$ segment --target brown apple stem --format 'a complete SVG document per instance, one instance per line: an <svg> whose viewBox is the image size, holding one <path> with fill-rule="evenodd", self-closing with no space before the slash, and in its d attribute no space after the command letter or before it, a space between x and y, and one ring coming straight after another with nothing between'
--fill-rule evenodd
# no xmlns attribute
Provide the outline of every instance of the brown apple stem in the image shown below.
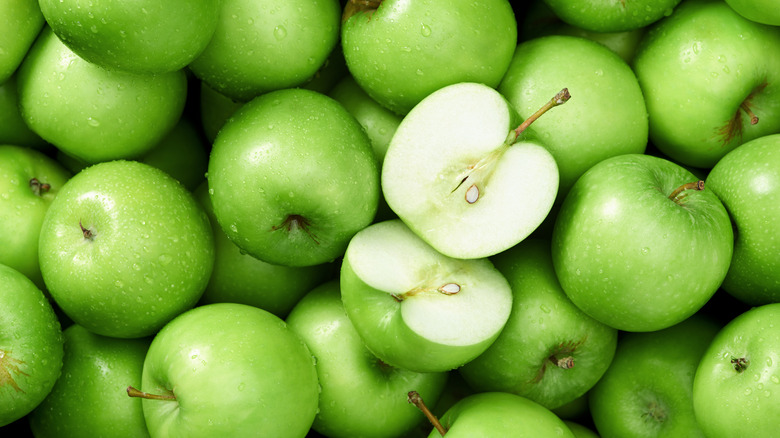
<svg viewBox="0 0 780 438"><path fill-rule="evenodd" d="M31 189L36 196L40 196L44 193L48 192L51 188L50 184L40 182L37 178L33 178L29 181L29 185Z"/></svg>
<svg viewBox="0 0 780 438"><path fill-rule="evenodd" d="M690 190L694 190L699 191L704 190L704 183L703 179L698 181L684 184L674 190L668 197L671 201L672 200L676 202L688 195L678 196L684 191Z"/></svg>
<svg viewBox="0 0 780 438"><path fill-rule="evenodd" d="M417 391L409 391L408 394L408 402L415 405L419 409L420 409L425 416L439 433L442 437L445 435L447 431L442 425L438 419L427 407L424 402L422 398Z"/></svg>
<svg viewBox="0 0 780 438"><path fill-rule="evenodd" d="M79 225L82 231L84 238L90 240L94 240L94 234L90 229L86 228L82 225L82 221L80 219L79 224Z"/></svg>
<svg viewBox="0 0 780 438"><path fill-rule="evenodd" d="M574 361L573 356L569 355L562 358L557 358L554 356L550 356L549 359L555 365L562 369L571 369L574 365Z"/></svg>
<svg viewBox="0 0 780 438"><path fill-rule="evenodd" d="M531 124L549 110L566 102L571 98L568 88L564 88L559 92L555 96L529 117L525 120L514 130L515 138L520 136L520 134L526 130Z"/></svg>
<svg viewBox="0 0 780 438"><path fill-rule="evenodd" d="M750 108L749 104L746 102L742 102L740 106L740 110L741 109L750 117L750 121L751 125L755 125L759 122L759 118L754 114Z"/></svg>
<svg viewBox="0 0 780 438"><path fill-rule="evenodd" d="M176 401L176 397L173 395L166 395L152 394L140 391L132 386L127 386L127 393L129 397L135 397L153 400Z"/></svg>

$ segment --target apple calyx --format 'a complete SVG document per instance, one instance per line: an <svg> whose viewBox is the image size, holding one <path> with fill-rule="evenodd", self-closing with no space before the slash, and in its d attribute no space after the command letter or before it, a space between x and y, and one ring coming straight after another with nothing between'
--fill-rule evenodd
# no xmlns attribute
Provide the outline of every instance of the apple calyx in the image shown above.
<svg viewBox="0 0 780 438"><path fill-rule="evenodd" d="M128 386L126 390L129 397L134 397L147 399L152 400L177 401L175 395L166 395L152 394L140 391L132 386Z"/></svg>
<svg viewBox="0 0 780 438"><path fill-rule="evenodd" d="M437 292L446 295L454 295L461 291L461 287L456 283L449 282L438 287L424 286L419 286L399 294L391 294L396 301L400 302L410 297L423 293Z"/></svg>
<svg viewBox="0 0 780 438"><path fill-rule="evenodd" d="M342 15L342 23L346 22L352 16L362 12L367 12L369 20L373 14L382 2L382 0L349 0L345 6Z"/></svg>
<svg viewBox="0 0 780 438"><path fill-rule="evenodd" d="M717 129L717 134L722 137L722 144L726 145L734 139L741 136L744 128L742 115L743 111L748 117L751 125L755 125L759 122L759 118L752 112L752 101L754 96L762 92L767 85L765 80L751 92L739 106L734 116L725 123L722 127Z"/></svg>
<svg viewBox="0 0 780 438"><path fill-rule="evenodd" d="M561 369L566 370L573 368L575 364L573 354L578 346L582 344L585 340L583 339L578 341L569 341L560 343L550 354L544 362L532 382L533 383L537 383L542 380L546 371L548 364L552 363L555 366Z"/></svg>
<svg viewBox="0 0 780 438"><path fill-rule="evenodd" d="M681 193L685 191L692 190L699 191L704 190L704 183L703 179L698 181L684 184L672 191L668 198L678 204L680 204L683 199L688 196L689 193Z"/></svg>
<svg viewBox="0 0 780 438"><path fill-rule="evenodd" d="M439 433L442 437L445 435L447 431L440 422L438 418L428 409L419 393L416 391L411 391L407 393L408 398L408 402L415 405L426 417L429 421Z"/></svg>
<svg viewBox="0 0 780 438"><path fill-rule="evenodd" d="M658 402L653 401L648 404L647 411L642 414L641 416L645 422L651 421L652 420L656 422L661 423L665 420L667 416L666 411Z"/></svg>
<svg viewBox="0 0 780 438"><path fill-rule="evenodd" d="M29 180L29 185L34 194L39 197L49 191L51 187L50 184L41 182L37 178L33 178Z"/></svg>
<svg viewBox="0 0 780 438"><path fill-rule="evenodd" d="M81 220L79 220L79 226L83 234L85 240L88 240L93 241L95 236L95 232L88 228L84 227Z"/></svg>
<svg viewBox="0 0 780 438"><path fill-rule="evenodd" d="M290 214L285 219L280 225L272 227L272 231L283 229L289 232L292 232L299 229L305 232L312 240L315 244L319 245L320 243L315 234L310 230L311 224L305 217L297 214Z"/></svg>
<svg viewBox="0 0 780 438"><path fill-rule="evenodd" d="M516 129L511 130L503 144L475 163L467 166L464 171L459 174L456 179L457 183L450 193L454 193L464 185L467 181L470 182L464 196L465 201L469 204L474 204L481 198L483 191L480 187L484 188L492 175L497 163L510 146L518 142L521 134L536 120L542 115L551 109L555 107L563 104L569 100L571 96L567 88L564 88L534 113L520 124Z"/></svg>
<svg viewBox="0 0 780 438"><path fill-rule="evenodd" d="M15 391L24 393L25 391L21 389L15 380L12 374L20 374L26 376L30 375L20 370L18 367L25 363L8 355L8 354L13 352L9 350L8 351L0 349L0 389L8 385L12 387Z"/></svg>
<svg viewBox="0 0 780 438"><path fill-rule="evenodd" d="M746 370L749 364L749 362L746 358L742 357L740 358L732 358L730 362L734 367L734 368L737 373L741 373Z"/></svg>

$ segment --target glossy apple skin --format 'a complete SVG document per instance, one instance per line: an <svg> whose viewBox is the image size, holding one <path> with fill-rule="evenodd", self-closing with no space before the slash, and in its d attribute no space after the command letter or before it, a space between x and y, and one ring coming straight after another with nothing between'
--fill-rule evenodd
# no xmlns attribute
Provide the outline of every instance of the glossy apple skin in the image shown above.
<svg viewBox="0 0 780 438"><path fill-rule="evenodd" d="M176 123L182 114L186 97L186 78L183 70L157 75L141 75L120 71L109 71L83 60L63 44L49 28L45 27L22 64L17 75L20 108L23 120L36 134L65 152L90 163L122 158L137 157L152 148Z"/></svg>
<svg viewBox="0 0 780 438"><path fill-rule="evenodd" d="M309 266L329 262L342 255L350 238L373 220L377 208L379 195L379 172L367 137L358 122L335 100L317 92L301 89L288 89L265 94L244 105L221 130L213 146L208 167L209 191L216 218L228 237L240 248L253 256L269 263L290 266ZM285 226L285 221L293 215L302 216L309 223L304 226Z"/></svg>
<svg viewBox="0 0 780 438"><path fill-rule="evenodd" d="M736 229L733 257L726 277L722 286L730 294L751 305L759 305L780 301L780 237L777 231L777 225L780 221L780 133L755 139L742 145L722 158L708 174L706 184L720 199L728 211Z"/></svg>
<svg viewBox="0 0 780 438"><path fill-rule="evenodd" d="M291 330L301 336L315 358L321 389L318 413L312 428L327 437L392 437L401 436L415 426L427 421L419 410L407 401L407 393L412 389L417 390L426 402L434 404L439 397L447 380L447 373L418 373L388 366L368 351L346 314L341 299L338 281L331 281L312 290L297 304L286 320Z"/></svg>
<svg viewBox="0 0 780 438"><path fill-rule="evenodd" d="M778 10L777 5L773 0L725 0L728 5L741 15L750 20L769 25L780 26L780 10Z"/></svg>
<svg viewBox="0 0 780 438"><path fill-rule="evenodd" d="M126 338L149 336L154 333L175 316L193 306L201 296L211 274L214 257L213 235L206 215L193 196L177 181L159 169L135 161L112 161L91 166L70 179L49 207L42 226L39 247L40 264L44 280L52 296L66 314L76 322L93 332L107 336ZM93 239L86 238L82 227L93 232Z"/></svg>
<svg viewBox="0 0 780 438"><path fill-rule="evenodd" d="M37 150L10 145L0 145L0 223L4 224L0 230L0 262L17 270L29 278L41 289L45 288L39 265L38 244L41 227L46 211L61 188L72 175L57 162ZM29 184L34 179L51 187L47 189L35 189Z"/></svg>
<svg viewBox="0 0 780 438"><path fill-rule="evenodd" d="M451 407L440 420L447 431L445 436L449 438L472 437L551 437L574 438L573 434L563 421L550 411L542 406L528 399L512 394L500 392L484 392L471 395L461 400ZM442 437L436 429L429 434L428 438L437 438Z"/></svg>
<svg viewBox="0 0 780 438"><path fill-rule="evenodd" d="M160 142L138 160L164 171L182 183L188 190L193 191L204 182L208 164L208 151L207 146L202 139L199 126L183 116L172 129L162 138Z"/></svg>
<svg viewBox="0 0 780 438"><path fill-rule="evenodd" d="M416 1L384 0L376 10L363 11L351 16L342 26L341 35L344 54L348 69L358 84L377 102L399 114L405 114L427 95L444 86L460 82L480 82L492 87L497 86L508 66L517 41L517 25L510 3L505 0L494 0L475 2L428 0Z"/></svg>
<svg viewBox="0 0 780 438"><path fill-rule="evenodd" d="M215 90L236 100L248 101L257 96L270 91L298 86L310 79L323 64L338 42L341 9L338 0L291 0L280 2L265 0L223 0L221 6L217 27L208 45L189 66L195 76L202 80Z"/></svg>
<svg viewBox="0 0 780 438"><path fill-rule="evenodd" d="M0 355L0 426L4 426L25 416L43 401L54 385L60 374L63 356L63 338L60 324L49 302L42 292L26 277L18 271L0 263Z"/></svg>
<svg viewBox="0 0 780 438"><path fill-rule="evenodd" d="M693 401L695 413L707 437L716 438L738 436L774 436L777 432L777 420L780 416L780 374L777 367L780 359L780 302L752 308L731 320L715 337L706 350L697 368L693 385ZM740 373L731 360L745 358L744 368Z"/></svg>
<svg viewBox="0 0 780 438"><path fill-rule="evenodd" d="M218 303L195 308L179 316L168 324L154 337L144 362L142 392L175 395L176 401L142 399L145 419L151 435L170 437L256 436L260 431L264 436L284 438L304 437L312 424L318 405L318 379L312 356L305 344L281 319L263 310L242 304Z"/></svg>
<svg viewBox="0 0 780 438"><path fill-rule="evenodd" d="M61 375L47 397L29 416L31 429L37 438L62 438L88 436L105 436L135 438L149 437L144 418L140 399L128 397L126 391L127 386L140 387L144 359L151 339L122 339L106 337L94 334L79 325L70 325L64 332L64 355Z"/></svg>
<svg viewBox="0 0 780 438"><path fill-rule="evenodd" d="M703 191L687 190L681 205L667 197L678 187L699 180L693 174L668 160L647 155L628 154L604 160L587 171L575 184L564 201L555 223L552 239L552 253L554 266L561 285L572 302L592 317L613 327L628 331L653 331L674 325L689 317L705 304L718 288L726 275L733 251L733 233L728 213L713 192L705 187Z"/></svg>
<svg viewBox="0 0 780 438"><path fill-rule="evenodd" d="M458 370L476 391L499 391L510 392L530 399L550 409L557 408L581 396L599 380L612 360L617 342L617 330L598 322L581 311L567 298L556 278L550 253L550 241L537 239L528 239L492 258L493 262L510 283L513 292L512 313L498 338L484 353ZM574 366L568 370L558 367L549 360L552 355L559 359L570 355L574 360Z"/></svg>
<svg viewBox="0 0 780 438"><path fill-rule="evenodd" d="M36 134L30 130L22 118L19 107L19 100L16 76L14 74L4 82L0 83L0 117L4 121L0 126L0 144L7 144L44 149L51 148L51 146Z"/></svg>
<svg viewBox="0 0 780 438"><path fill-rule="evenodd" d="M163 2L152 0L135 1L131 4L112 2L91 2L84 0L40 0L39 4L44 17L57 36L72 50L86 60L107 69L131 71L142 73L164 73L182 69L204 50L216 28L220 10L220 0L170 0Z"/></svg>
<svg viewBox="0 0 780 438"><path fill-rule="evenodd" d="M650 333L629 333L621 338L613 361L606 373L590 392L589 397L591 414L600 435L605 438L630 436L637 437L666 436L705 437L693 412L692 388L695 371L705 350L721 326L712 320L699 315L694 316L672 327Z"/></svg>
<svg viewBox="0 0 780 438"><path fill-rule="evenodd" d="M628 31L642 28L670 14L681 0L642 0L627 2L615 2L599 0L543 0L564 22L585 29L600 32L615 32Z"/></svg>
<svg viewBox="0 0 780 438"><path fill-rule="evenodd" d="M660 21L648 29L640 43L633 65L646 100L650 124L649 139L662 152L681 164L710 169L719 159L742 143L780 131L780 28L755 23L739 15L723 1L694 0L681 3L672 15ZM757 124L751 126L750 119L739 107L751 94L750 107L759 119ZM729 123L738 113L740 129L728 130Z"/></svg>
<svg viewBox="0 0 780 438"><path fill-rule="evenodd" d="M3 31L0 35L0 84L5 83L15 72L30 48L44 24L44 19L37 0L7 0L0 3L0 16L2 20L1 24Z"/></svg>

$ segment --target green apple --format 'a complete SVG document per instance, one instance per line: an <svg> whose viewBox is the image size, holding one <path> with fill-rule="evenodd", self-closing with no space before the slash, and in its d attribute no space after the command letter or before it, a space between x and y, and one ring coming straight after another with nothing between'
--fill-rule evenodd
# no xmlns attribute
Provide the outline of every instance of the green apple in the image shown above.
<svg viewBox="0 0 780 438"><path fill-rule="evenodd" d="M420 372L436 372L453 370L472 360L485 351L495 340L508 319L512 303L512 292L504 276L486 259L454 259L441 254L414 234L402 221L396 219L373 224L360 231L351 240L344 256L341 272L342 298L347 314L369 350L388 365Z"/></svg>
<svg viewBox="0 0 780 438"><path fill-rule="evenodd" d="M587 427L575 422L564 420L564 422L569 428L574 435L575 438L599 438L599 436L593 431Z"/></svg>
<svg viewBox="0 0 780 438"><path fill-rule="evenodd" d="M345 11L345 19L341 29L342 46L348 69L358 84L377 102L399 114L405 114L426 96L445 86L465 81L483 83L491 87L497 86L508 66L517 42L517 24L509 0L485 0L478 2L421 0L412 2L401 0L384 0L377 2L363 2L359 0L350 0ZM354 5L374 5L355 9Z"/></svg>
<svg viewBox="0 0 780 438"><path fill-rule="evenodd" d="M24 121L36 134L65 152L91 163L121 158L137 157L152 148L167 133L171 130L182 114L185 102L187 87L185 73L179 71L156 75L141 75L120 71L110 71L85 61L65 46L49 28L45 27L19 69L18 76L19 103Z"/></svg>
<svg viewBox="0 0 780 438"><path fill-rule="evenodd" d="M342 255L350 238L373 220L377 209L379 194L379 174L369 141L360 124L335 100L317 92L301 89L287 89L264 94L244 105L221 129L212 149L208 169L208 184L215 215L222 229L237 246L249 254L268 263L290 266L309 266L329 262Z"/></svg>
<svg viewBox="0 0 780 438"><path fill-rule="evenodd" d="M773 0L725 0L728 5L741 15L750 20L760 23L769 25L780 26L780 10L778 10L777 5Z"/></svg>
<svg viewBox="0 0 780 438"><path fill-rule="evenodd" d="M556 277L550 252L550 241L526 238L522 243L490 259L508 280L513 292L512 312L499 337L484 353L458 370L477 392L492 391L510 392L530 399L549 409L555 409L582 396L601 378L612 360L617 342L617 330L595 320L581 311L566 297Z"/></svg>
<svg viewBox="0 0 780 438"><path fill-rule="evenodd" d="M752 305L766 304L780 301L780 237L777 231L777 225L780 221L780 133L757 138L742 145L720 159L707 176L706 184L720 199L728 211L735 226L734 252L730 266L722 287L732 295Z"/></svg>
<svg viewBox="0 0 780 438"><path fill-rule="evenodd" d="M723 327L708 346L696 370L693 386L693 406L698 420L707 437L714 438L740 436L767 437L776 435L780 416L780 323L780 303L773 303L753 308L739 315Z"/></svg>
<svg viewBox="0 0 780 438"><path fill-rule="evenodd" d="M27 53L44 24L44 19L37 0L4 0L0 5L0 43L0 84L5 83L15 72Z"/></svg>
<svg viewBox="0 0 780 438"><path fill-rule="evenodd" d="M558 168L552 155L537 142L515 134L522 123L511 105L495 90L483 84L461 83L444 87L423 99L403 120L396 131L388 148L382 169L381 184L385 199L392 210L421 238L442 254L456 258L479 258L494 255L520 242L539 226L550 211L558 189ZM547 104L556 104L557 96Z"/></svg>
<svg viewBox="0 0 780 438"><path fill-rule="evenodd" d="M135 161L113 161L94 165L78 173L63 186L44 217L39 242L40 265L44 280L54 300L73 321L98 334L126 338L147 336L154 333L175 316L193 306L201 296L211 273L214 257L213 235L206 215L193 196L177 181L159 169Z"/></svg>
<svg viewBox="0 0 780 438"><path fill-rule="evenodd" d="M591 415L599 433L603 438L618 437L705 437L693 412L692 390L694 373L704 352L721 326L711 320L699 315L695 315L669 328L647 333L627 333L620 338L615 356L606 373L589 393Z"/></svg>
<svg viewBox="0 0 780 438"><path fill-rule="evenodd" d="M209 143L213 144L219 131L225 123L244 103L239 101L234 100L213 89L205 81L200 81L200 87L199 104L201 121L201 125L205 135Z"/></svg>
<svg viewBox="0 0 780 438"><path fill-rule="evenodd" d="M631 153L644 153L647 144L648 122L644 99L636 77L630 67L615 53L594 41L572 36L554 35L523 42L518 46L506 75L497 89L518 111L521 117L527 118L547 99L565 85L574 98L564 106L542 117L530 126L529 130L552 154L559 168L560 186L557 202L560 203L579 176L595 164L609 157Z"/></svg>
<svg viewBox="0 0 780 438"><path fill-rule="evenodd" d="M194 75L205 82L213 89L236 100L249 101L254 97L270 91L298 86L310 79L324 63L338 42L340 7L338 0L289 0L282 2L267 0L222 0L217 26L212 38L204 50L189 66Z"/></svg>
<svg viewBox="0 0 780 438"><path fill-rule="evenodd" d="M144 415L150 434L155 437L246 437L259 435L278 438L303 438L309 430L317 411L319 387L316 369L310 352L300 338L279 318L261 309L241 304L221 303L197 307L178 316L156 334L146 356L143 368L142 391L128 386L128 395L142 397Z"/></svg>
<svg viewBox="0 0 780 438"><path fill-rule="evenodd" d="M106 337L94 334L79 325L72 325L64 331L64 356L61 376L45 399L29 416L30 426L36 438L62 438L91 436L132 437L149 437L142 411L141 400L127 398L126 389L129 384L140 386L144 359L151 339L122 339Z"/></svg>
<svg viewBox="0 0 780 438"><path fill-rule="evenodd" d="M733 232L728 214L717 196L690 172L670 161L647 155L628 154L606 159L589 169L574 185L564 200L554 226L552 238L552 257L557 276L565 292L575 305L594 318L610 326L627 331L654 331L679 323L699 310L712 296L723 281L731 260L733 248Z"/></svg>
<svg viewBox="0 0 780 438"><path fill-rule="evenodd" d="M780 131L780 28L764 25L745 19L720 0L686 0L672 14L649 28L640 43L633 66L645 96L649 115L650 139L661 152L682 164L710 169L721 157L741 144L755 138Z"/></svg>
<svg viewBox="0 0 780 438"><path fill-rule="evenodd" d="M254 306L270 312L281 318L285 317L301 298L318 285L337 275L338 267L337 263L327 263L319 265L296 267L270 264L251 256L236 246L219 226L214 216L206 182L195 190L196 197L203 207L209 217L214 234L215 246L215 256L214 267L208 283L199 302L203 304L226 302L240 303Z"/></svg>
<svg viewBox="0 0 780 438"><path fill-rule="evenodd" d="M316 431L328 437L398 437L426 420L419 410L407 402L407 394L413 387L429 402L434 403L439 397L447 380L447 373L420 373L392 367L384 363L369 352L347 316L342 303L338 281L331 281L312 290L296 305L286 320L290 329L303 339L314 356L321 389L318 412L312 427Z"/></svg>
<svg viewBox="0 0 780 438"><path fill-rule="evenodd" d="M45 288L39 264L38 248L39 236L44 217L52 201L71 176L69 172L57 162L37 150L9 145L0 145L0 226L0 262L17 270L29 278L41 289Z"/></svg>
<svg viewBox="0 0 780 438"><path fill-rule="evenodd" d="M68 47L85 60L107 69L133 71L141 73L163 73L182 69L203 51L210 40L216 28L220 10L220 0L167 0L163 2L154 0L135 0L131 3L123 2L96 2L88 0L39 0L41 11L46 21L56 34Z"/></svg>
<svg viewBox="0 0 780 438"><path fill-rule="evenodd" d="M208 165L208 150L201 137L198 126L183 116L173 128L153 148L137 160L163 170L183 184L188 190L192 191L205 181L205 175Z"/></svg>
<svg viewBox="0 0 780 438"><path fill-rule="evenodd" d="M32 132L22 118L19 107L19 99L17 85L16 75L13 75L3 83L0 83L0 120L4 120L0 127L0 144L10 144L29 147L33 147L44 150L52 147L36 134Z"/></svg>
<svg viewBox="0 0 780 438"><path fill-rule="evenodd" d="M582 0L543 0L564 22L581 28L599 32L612 32L627 31L642 28L672 13L673 9L679 4L681 0L634 0L630 1Z"/></svg>
<svg viewBox="0 0 780 438"><path fill-rule="evenodd" d="M42 292L25 276L13 268L0 264L0 426L4 426L25 416L41 403L51 390L59 376L63 362L63 340L61 327L49 302Z"/></svg>

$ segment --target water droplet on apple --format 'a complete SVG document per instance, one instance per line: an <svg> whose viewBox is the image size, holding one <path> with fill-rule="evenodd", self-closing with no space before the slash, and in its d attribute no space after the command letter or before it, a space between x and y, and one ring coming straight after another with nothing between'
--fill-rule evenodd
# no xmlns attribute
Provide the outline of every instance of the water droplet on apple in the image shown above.
<svg viewBox="0 0 780 438"><path fill-rule="evenodd" d="M244 384L243 382L239 384L237 388L239 392L240 391L243 391L246 387L245 382Z"/></svg>
<svg viewBox="0 0 780 438"><path fill-rule="evenodd" d="M285 38L287 35L287 31L285 27L281 25L274 27L274 36L277 40L281 40Z"/></svg>
<svg viewBox="0 0 780 438"><path fill-rule="evenodd" d="M643 247L641 250L641 254L644 255L645 255L649 254L650 250L648 247Z"/></svg>
<svg viewBox="0 0 780 438"><path fill-rule="evenodd" d="M169 264L170 263L172 259L171 256L170 256L166 254L163 254L158 257L158 261L164 266Z"/></svg>
<svg viewBox="0 0 780 438"><path fill-rule="evenodd" d="M423 24L421 28L421 33L423 37L427 37L431 35L431 31L432 33L430 26Z"/></svg>
<svg viewBox="0 0 780 438"><path fill-rule="evenodd" d="M780 378L778 376L774 375L773 374L770 378L771 381L776 384L780 384Z"/></svg>
<svg viewBox="0 0 780 438"><path fill-rule="evenodd" d="M745 395L748 396L752 393L752 389L750 388L746 388L744 392Z"/></svg>
<svg viewBox="0 0 780 438"><path fill-rule="evenodd" d="M551 309L544 305L541 305L540 308L544 313L548 313L548 315L551 311Z"/></svg>
<svg viewBox="0 0 780 438"><path fill-rule="evenodd" d="M97 120L91 117L90 116L87 120L87 122L90 126L95 127L96 127L100 126L100 122Z"/></svg>

